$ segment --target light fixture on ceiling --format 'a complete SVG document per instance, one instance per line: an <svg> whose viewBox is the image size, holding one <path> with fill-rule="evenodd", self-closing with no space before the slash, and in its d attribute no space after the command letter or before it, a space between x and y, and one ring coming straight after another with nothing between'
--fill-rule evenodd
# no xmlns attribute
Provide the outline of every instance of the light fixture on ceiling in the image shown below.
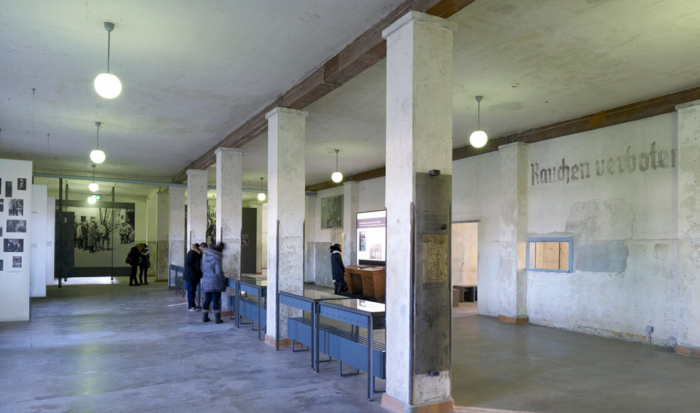
<svg viewBox="0 0 700 413"><path fill-rule="evenodd" d="M95 124L97 128L97 148L90 153L90 158L94 164L100 164L104 162L106 158L106 157L105 153L101 150L99 148L99 129L101 125L101 122L95 122Z"/></svg>
<svg viewBox="0 0 700 413"><path fill-rule="evenodd" d="M332 174L331 178L333 182L338 183L342 182L343 180L343 174L339 171L338 162L338 156L339 150L335 148L336 160L336 171Z"/></svg>
<svg viewBox="0 0 700 413"><path fill-rule="evenodd" d="M87 198L87 202L90 204L95 204L97 200L97 197L95 195L91 195Z"/></svg>
<svg viewBox="0 0 700 413"><path fill-rule="evenodd" d="M107 99L112 99L116 97L121 93L122 87L121 83L118 77L110 73L109 72L111 41L111 33L114 29L114 24L110 22L105 22L104 26L108 33L108 45L107 68L107 72L99 74L94 81L94 85L95 89L100 96Z"/></svg>
<svg viewBox="0 0 700 413"><path fill-rule="evenodd" d="M94 164L92 165L93 173L93 182L88 185L89 190L94 193L95 191L96 193L99 189L99 185L96 183L95 182L94 174L96 165Z"/></svg>
<svg viewBox="0 0 700 413"><path fill-rule="evenodd" d="M257 196L257 199L262 202L266 200L267 196L266 195L263 191L263 181L264 179L265 178L261 177L261 187L260 192Z"/></svg>
<svg viewBox="0 0 700 413"><path fill-rule="evenodd" d="M470 143L473 147L477 148L481 148L486 145L487 141L488 141L488 137L486 133L480 129L480 103L483 97L481 96L476 96L476 100L478 103L477 128L477 130L473 132L470 136Z"/></svg>

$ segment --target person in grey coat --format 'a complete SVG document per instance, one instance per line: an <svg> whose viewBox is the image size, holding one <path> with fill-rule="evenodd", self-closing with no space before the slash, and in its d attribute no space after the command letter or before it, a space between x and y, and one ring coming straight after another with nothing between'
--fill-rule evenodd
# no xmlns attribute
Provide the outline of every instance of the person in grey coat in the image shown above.
<svg viewBox="0 0 700 413"><path fill-rule="evenodd" d="M228 285L228 279L223 275L222 266L222 251L224 247L224 243L220 243L213 247L205 249L202 256L201 265L202 277L201 284L201 288L205 293L205 301L203 305L203 322L210 321L208 313L212 301L216 325L224 322L221 318L221 300L222 292L225 292Z"/></svg>

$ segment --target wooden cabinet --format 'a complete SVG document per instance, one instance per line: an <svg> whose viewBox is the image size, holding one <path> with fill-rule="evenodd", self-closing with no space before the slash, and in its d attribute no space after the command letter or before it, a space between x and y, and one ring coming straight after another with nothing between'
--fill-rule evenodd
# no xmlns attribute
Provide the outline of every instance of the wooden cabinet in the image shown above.
<svg viewBox="0 0 700 413"><path fill-rule="evenodd" d="M385 267L377 266L348 266L345 270L345 275L344 277L349 289L352 294L360 294L371 297L378 298L383 298L385 295Z"/></svg>

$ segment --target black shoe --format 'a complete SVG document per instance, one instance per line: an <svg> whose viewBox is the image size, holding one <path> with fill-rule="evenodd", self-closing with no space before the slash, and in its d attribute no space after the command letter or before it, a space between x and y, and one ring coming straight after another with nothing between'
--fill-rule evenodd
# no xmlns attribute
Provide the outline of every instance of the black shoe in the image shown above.
<svg viewBox="0 0 700 413"><path fill-rule="evenodd" d="M211 321L208 316L208 312L204 312L203 315L203 320L201 321L206 322L207 322Z"/></svg>
<svg viewBox="0 0 700 413"><path fill-rule="evenodd" d="M221 318L221 313L219 312L217 312L214 314L215 318L215 324L220 324L224 322Z"/></svg>

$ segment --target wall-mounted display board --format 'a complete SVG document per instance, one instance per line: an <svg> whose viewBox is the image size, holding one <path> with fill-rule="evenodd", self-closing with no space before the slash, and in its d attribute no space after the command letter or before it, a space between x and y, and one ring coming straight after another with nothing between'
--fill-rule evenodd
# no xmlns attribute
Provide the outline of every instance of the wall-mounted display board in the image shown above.
<svg viewBox="0 0 700 413"><path fill-rule="evenodd" d="M362 264L363 261L368 262L384 262L386 259L386 210L362 212L357 214L357 255L358 263Z"/></svg>
<svg viewBox="0 0 700 413"><path fill-rule="evenodd" d="M46 254L46 286L53 285L55 270L54 266L55 260L55 235L56 231L55 227L56 223L56 197L47 197L47 209Z"/></svg>
<svg viewBox="0 0 700 413"><path fill-rule="evenodd" d="M0 159L0 243L0 321L23 321L29 319L30 281L30 236L32 228L32 208L33 190L27 186L31 181L33 165L31 161Z"/></svg>

